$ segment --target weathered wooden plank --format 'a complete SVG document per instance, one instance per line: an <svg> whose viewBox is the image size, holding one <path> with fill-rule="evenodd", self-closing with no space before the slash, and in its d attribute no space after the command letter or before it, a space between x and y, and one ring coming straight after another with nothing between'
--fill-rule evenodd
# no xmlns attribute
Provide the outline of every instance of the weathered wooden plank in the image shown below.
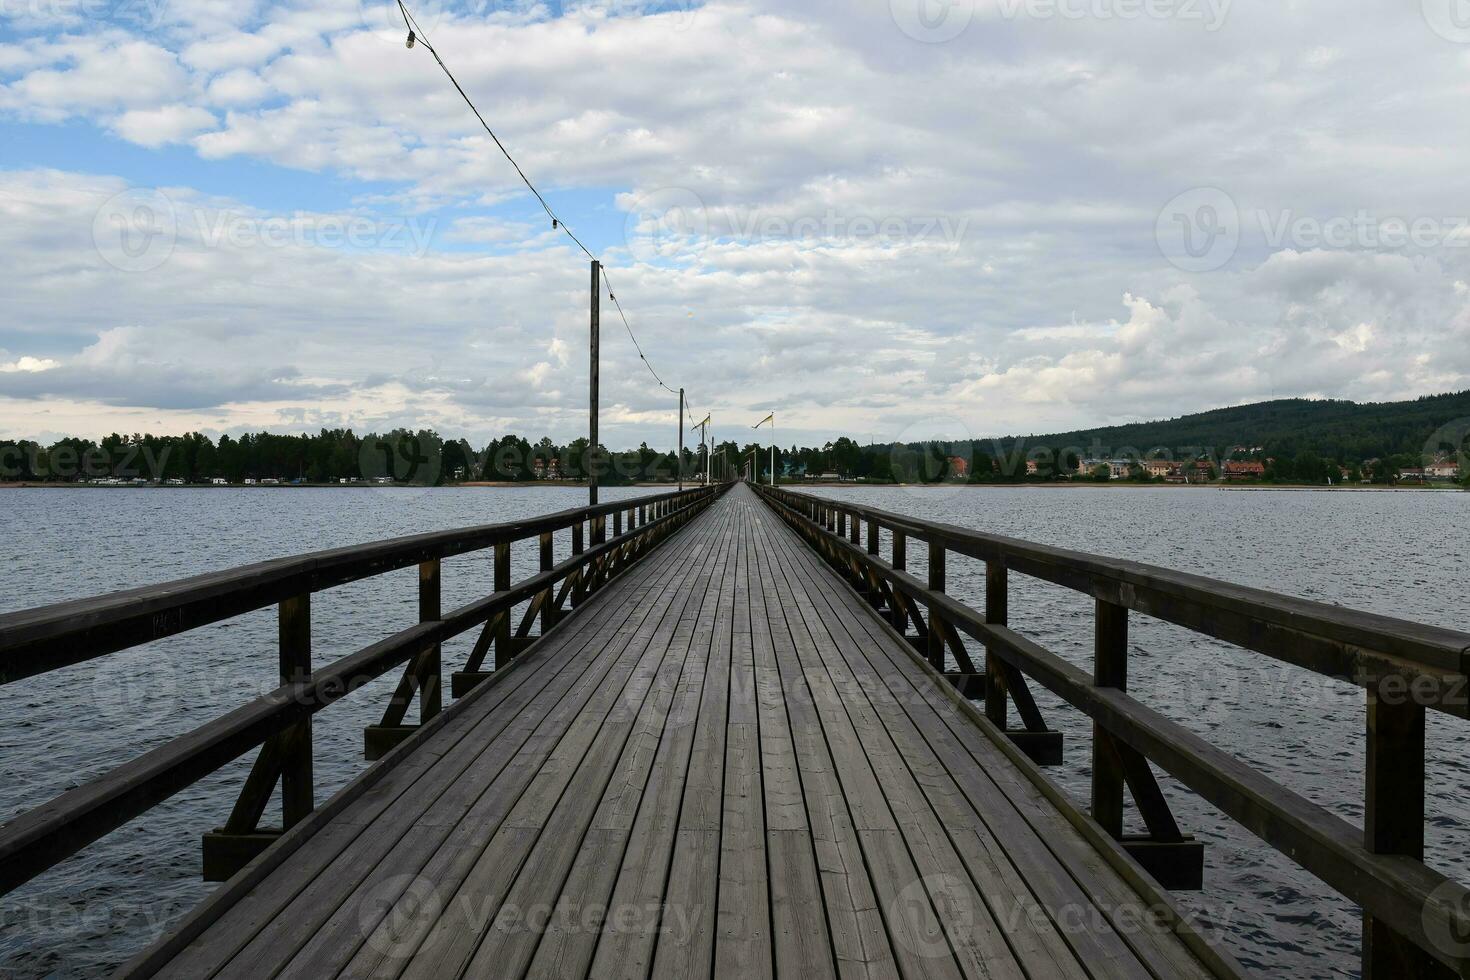
<svg viewBox="0 0 1470 980"><path fill-rule="evenodd" d="M627 644L628 655L575 717L556 734L556 746L506 812L495 835L486 835L483 820L463 846L442 849L431 863L428 877L445 896L446 908L499 909L542 833L551 833L560 849L579 839L591 812L586 806L561 810L556 806L565 793L576 799L600 794L659 668L669 647L653 641L668 615L678 615L688 600L683 588L661 597L654 613L648 616ZM405 978L458 976L467 968L489 920L481 919L469 924L446 915L432 924L400 975ZM360 967L349 965L347 972L354 976L364 975ZM375 969L366 975L389 975Z"/></svg>
<svg viewBox="0 0 1470 980"><path fill-rule="evenodd" d="M914 683L934 683L915 671L906 676L880 657L887 669L875 667L870 649L883 646L899 656L908 657L900 641L864 620L859 601L817 576L818 569L803 559L794 540L784 546L782 566L799 576L816 600L823 600L852 642L839 645L862 693L868 697L902 752L999 923L1022 923L1027 927L1006 929L1029 973L1060 976L1080 974L1083 962L1094 977L1135 976L1144 968L1101 913L1089 920L1094 929L1075 929L1077 910L1093 904L1028 824L1020 819L998 788L976 766L935 712L917 696ZM1075 835L1065 823L1055 819L1049 833Z"/></svg>
<svg viewBox="0 0 1470 980"><path fill-rule="evenodd" d="M645 785L637 795L621 786L613 797L607 796L581 849L526 975L547 980L584 976L647 977L654 936L659 926L666 870L678 813L678 800L687 764L713 633L708 629L688 634L686 667L674 693ZM713 607L721 590L728 556L723 549L717 550L717 567L704 596L701 620L713 620ZM729 521L722 517L710 536L726 533Z"/></svg>
<svg viewBox="0 0 1470 980"><path fill-rule="evenodd" d="M847 800L843 793L813 700L800 670L793 632L769 561L757 566L766 613L772 627L772 642L795 755L802 782L804 802L812 837L812 848L831 934L832 956L840 978L894 978L899 976L894 955L857 837Z"/></svg>
<svg viewBox="0 0 1470 980"><path fill-rule="evenodd" d="M579 790L574 781L562 795L501 908L534 911L489 932L464 970L468 976L501 975L518 976L528 967L547 928L540 920L540 909L576 909L578 918L572 928L584 930L601 926L582 919L596 909L588 901L588 881L568 885L575 861L590 848L611 851L609 859L594 858L594 867L609 888L641 798L676 693L689 663L693 637L718 570L718 556L710 553L686 594L677 623L664 622L649 647L663 647L664 657L647 695L636 709L629 696L621 699L604 721L593 750L581 764L576 778L595 786L601 781L601 804L589 815L585 802L593 793ZM621 741L621 753L610 767L599 763Z"/></svg>
<svg viewBox="0 0 1470 980"><path fill-rule="evenodd" d="M1073 926L1062 930L1090 968L1105 976L1134 976L1140 960L1157 976L1204 977L1208 972L1168 930L1137 929L1136 923L1150 921L1151 906L1117 876L1098 853L1086 843L980 731L958 711L943 684L925 674L902 644L876 624L855 615L862 607L856 597L812 575L820 590L853 613L850 622L864 631L868 642L858 644L874 668L872 690L881 681L916 718L926 707L944 726L924 726L923 735L942 756L967 798L995 831L1009 858L1037 891L1053 922L1076 917L1079 908L1091 906L1099 911L1088 921L1104 923L1103 929L1079 930ZM1128 944L1127 950L1118 948L1117 938Z"/></svg>
<svg viewBox="0 0 1470 980"><path fill-rule="evenodd" d="M764 978L772 976L773 962L761 763L762 758L750 605L750 577L753 554L754 514L747 510L740 514L735 573L733 578L732 649L726 743L725 771L714 971L716 977Z"/></svg>

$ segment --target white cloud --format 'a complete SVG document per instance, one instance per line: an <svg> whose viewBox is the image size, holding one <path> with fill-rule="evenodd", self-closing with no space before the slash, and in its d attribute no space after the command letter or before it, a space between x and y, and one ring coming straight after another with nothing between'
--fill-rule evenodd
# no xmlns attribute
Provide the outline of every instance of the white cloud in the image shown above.
<svg viewBox="0 0 1470 980"><path fill-rule="evenodd" d="M0 362L0 372L12 373L17 372L35 373L50 370L59 366L59 362L49 358L39 358L28 356L21 356L14 361L8 362Z"/></svg>
<svg viewBox="0 0 1470 980"><path fill-rule="evenodd" d="M1470 252L1452 233L1432 249L1340 247L1264 242L1259 216L1453 218L1470 198L1470 135L1452 126L1466 94L1464 52L1432 34L1415 12L1364 3L1233 4L1218 32L1188 22L1004 19L988 8L948 44L921 44L897 29L886 2L811 5L723 1L646 16L589 2L558 18L534 4L447 13L429 29L436 45L522 163L579 229L591 229L652 363L699 406L733 418L778 403L789 432L899 434L920 418L957 417L976 433L1047 430L1296 394L1383 398L1470 385ZM185 220L173 256L149 274L127 276L101 262L91 237L98 204L124 187L116 180L50 172L0 173L0 258L17 272L12 332L38 340L18 347L57 366L28 382L37 404L93 398L103 412L164 411L178 425L312 416L571 434L580 427L586 321L585 260L526 207L483 213L520 193L518 180L427 55L351 1L265 4L178 0L162 32L141 41L113 23L0 45L0 112L25 121L85 117L145 146L186 140L203 161L239 158L373 184L341 218L434 219L439 234L418 258L392 249L212 242ZM1220 271L1189 275L1164 262L1154 238L1159 208L1183 190L1220 187L1240 212L1241 248ZM605 307L603 387L615 437L654 438L670 409ZM145 383L82 389L78 357L122 328ZM169 188L187 217L230 215L316 227L326 216L265 215L252 205ZM694 233L627 212L671 187L683 195ZM163 379L186 364L192 373L172 396ZM662 237L623 241L624 223Z"/></svg>
<svg viewBox="0 0 1470 980"><path fill-rule="evenodd" d="M177 104L153 109L141 109L128 111L117 118L112 125L114 130L125 139L150 148L182 141L216 125L216 120L211 112L196 106Z"/></svg>
<svg viewBox="0 0 1470 980"><path fill-rule="evenodd" d="M210 103L221 106L237 106L258 103L268 97L271 91L270 86L255 72L245 69L238 69L215 76L208 84L207 95Z"/></svg>
<svg viewBox="0 0 1470 980"><path fill-rule="evenodd" d="M49 66L32 69L0 90L0 106L27 118L58 121L72 114L105 113L120 108L153 106L174 101L188 92L189 79L172 52L149 42L111 38L68 38L35 48L36 60Z"/></svg>

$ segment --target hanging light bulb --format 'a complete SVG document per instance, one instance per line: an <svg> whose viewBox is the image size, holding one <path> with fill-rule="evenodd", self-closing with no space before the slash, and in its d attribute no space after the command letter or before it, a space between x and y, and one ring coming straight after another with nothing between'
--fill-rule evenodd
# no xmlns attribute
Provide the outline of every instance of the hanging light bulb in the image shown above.
<svg viewBox="0 0 1470 980"><path fill-rule="evenodd" d="M410 30L407 36L406 43L406 47L411 50L415 45L416 37L414 31Z"/></svg>
<svg viewBox="0 0 1470 980"><path fill-rule="evenodd" d="M552 226L554 230L558 229L559 225L559 221L553 216Z"/></svg>

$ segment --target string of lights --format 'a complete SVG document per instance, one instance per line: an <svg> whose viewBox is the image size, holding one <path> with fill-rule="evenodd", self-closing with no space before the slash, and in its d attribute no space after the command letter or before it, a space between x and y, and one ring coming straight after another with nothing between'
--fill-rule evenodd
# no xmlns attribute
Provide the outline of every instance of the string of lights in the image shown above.
<svg viewBox="0 0 1470 980"><path fill-rule="evenodd" d="M403 1L396 1L408 32L406 46L411 49L420 43L428 51L505 158L551 220L553 229L562 231L591 261L599 261L599 268L609 296L642 363L659 386L672 394L678 394L677 390L664 382L651 363L634 333L629 320L615 293L606 268L556 213L546 199L529 178L462 87ZM686 394L685 405L689 404Z"/></svg>

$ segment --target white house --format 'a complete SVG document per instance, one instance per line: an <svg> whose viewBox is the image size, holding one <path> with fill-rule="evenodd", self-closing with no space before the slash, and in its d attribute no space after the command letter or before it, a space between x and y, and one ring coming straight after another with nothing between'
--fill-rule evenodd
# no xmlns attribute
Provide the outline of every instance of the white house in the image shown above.
<svg viewBox="0 0 1470 980"><path fill-rule="evenodd" d="M1444 460L1429 465L1424 468L1424 472L1427 477L1432 479L1453 480L1458 480L1460 475L1460 468L1457 460Z"/></svg>

